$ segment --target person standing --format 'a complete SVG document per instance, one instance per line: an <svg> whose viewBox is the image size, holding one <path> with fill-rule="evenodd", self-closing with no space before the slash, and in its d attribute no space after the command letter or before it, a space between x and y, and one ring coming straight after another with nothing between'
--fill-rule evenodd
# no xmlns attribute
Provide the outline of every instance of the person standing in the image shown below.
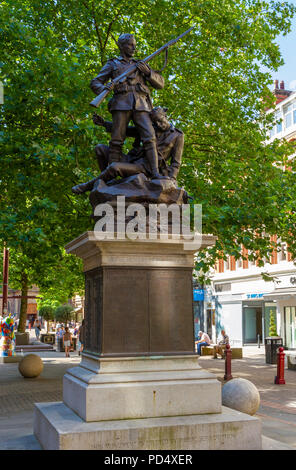
<svg viewBox="0 0 296 470"><path fill-rule="evenodd" d="M63 351L62 350L63 339L64 331L60 325L57 329L56 334L57 346L59 351Z"/></svg>
<svg viewBox="0 0 296 470"><path fill-rule="evenodd" d="M63 344L65 351L66 357L70 357L70 348L72 344L72 336L70 332L68 327L65 327L65 332L63 336Z"/></svg>
<svg viewBox="0 0 296 470"><path fill-rule="evenodd" d="M30 316L29 321L29 330L30 332L32 328L34 323L34 317L32 316Z"/></svg>
<svg viewBox="0 0 296 470"><path fill-rule="evenodd" d="M80 355L84 348L85 336L85 321L83 318L81 326L80 325L78 333L79 337L80 347L79 352L78 354Z"/></svg>
<svg viewBox="0 0 296 470"><path fill-rule="evenodd" d="M197 349L197 354L200 355L201 355L201 348L202 346L206 346L210 345L211 340L210 339L206 332L199 331L198 335L200 338L200 340L196 341Z"/></svg>
<svg viewBox="0 0 296 470"><path fill-rule="evenodd" d="M42 328L40 320L37 318L34 324L36 339L38 342L39 340L41 329Z"/></svg>

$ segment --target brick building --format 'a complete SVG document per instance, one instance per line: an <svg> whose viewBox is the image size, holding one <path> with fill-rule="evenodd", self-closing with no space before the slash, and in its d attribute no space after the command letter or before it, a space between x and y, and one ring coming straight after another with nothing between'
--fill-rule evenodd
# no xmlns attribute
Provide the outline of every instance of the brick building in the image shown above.
<svg viewBox="0 0 296 470"><path fill-rule="evenodd" d="M271 239L281 246L280 252L274 250L269 259L265 260L264 268L257 266L255 262L241 259L237 260L231 256L226 260L220 259L212 276L212 286L204 291L204 319L205 329L215 341L222 328L225 328L234 345L258 343L258 338L262 344L269 333L269 324L271 312L275 313L278 334L283 338L285 346L291 349L296 349L296 268L285 244L274 235ZM279 83L276 79L273 93L276 98L276 117L282 121L275 125L270 134L270 139L283 139L292 140L296 139L296 93L285 89L284 82ZM262 270L268 272L271 276L275 276L275 280L271 282L264 281L261 275ZM246 249L242 246L242 254L246 259L248 254Z"/></svg>

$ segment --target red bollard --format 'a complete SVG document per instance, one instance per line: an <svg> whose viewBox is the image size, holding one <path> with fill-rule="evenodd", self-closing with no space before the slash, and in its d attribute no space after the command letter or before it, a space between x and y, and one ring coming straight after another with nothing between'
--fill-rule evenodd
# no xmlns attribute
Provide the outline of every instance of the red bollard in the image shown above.
<svg viewBox="0 0 296 470"><path fill-rule="evenodd" d="M285 358L284 349L283 347L279 347L277 354L277 375L275 378L274 383L277 384L285 384L284 373L284 364Z"/></svg>
<svg viewBox="0 0 296 470"><path fill-rule="evenodd" d="M226 345L225 354L225 371L224 380L230 380L233 378L231 374L231 364L232 352L229 344Z"/></svg>

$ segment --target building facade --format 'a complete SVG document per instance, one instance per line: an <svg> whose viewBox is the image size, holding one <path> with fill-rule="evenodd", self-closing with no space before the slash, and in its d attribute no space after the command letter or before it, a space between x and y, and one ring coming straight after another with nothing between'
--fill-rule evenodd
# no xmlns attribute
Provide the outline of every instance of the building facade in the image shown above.
<svg viewBox="0 0 296 470"><path fill-rule="evenodd" d="M274 250L270 258L265 260L264 268L257 266L255 262L249 262L247 250L242 247L242 252L244 259L236 260L231 255L226 261L222 259L217 263L216 269L212 276L212 287L205 291L204 304L204 321L208 328L208 332L215 342L222 329L225 329L233 345L262 344L269 335L270 317L274 316L276 323L277 332L283 339L284 345L290 349L296 349L296 267L288 251L286 244L274 235L271 240L279 245L279 250ZM296 92L285 90L284 81L279 84L276 80L273 92L276 98L276 118L280 121L272 128L269 139L285 139L291 141L296 139ZM263 279L261 272L269 274L274 280L268 282Z"/></svg>
<svg viewBox="0 0 296 470"><path fill-rule="evenodd" d="M36 319L38 313L37 306L37 300L39 293L39 289L37 286L33 286L28 290L27 303L27 320L31 320ZM8 312L15 316L15 318L19 318L20 313L21 299L21 291L8 288ZM0 315L2 315L2 294L0 294L1 306Z"/></svg>

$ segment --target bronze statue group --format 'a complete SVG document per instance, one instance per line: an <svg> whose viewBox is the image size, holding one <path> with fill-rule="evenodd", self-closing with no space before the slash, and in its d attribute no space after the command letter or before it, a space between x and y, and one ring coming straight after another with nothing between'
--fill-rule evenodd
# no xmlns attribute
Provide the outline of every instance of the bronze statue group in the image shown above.
<svg viewBox="0 0 296 470"><path fill-rule="evenodd" d="M150 94L149 85L156 89L162 89L164 85L164 80L160 72L153 70L145 61L138 61L133 58L136 47L136 42L134 36L130 34L122 34L119 38L117 43L120 51L120 57L109 59L99 73L91 82L91 88L96 95L113 90L113 95L108 104L108 108L112 115L112 122L106 121L96 114L92 115L94 124L105 127L106 131L111 134L109 145L98 144L95 149L96 158L101 172L97 177L88 182L76 185L72 189L73 193L78 194L93 190L99 179L109 185L119 178L124 178L141 173L151 180L169 180L177 186L176 179L180 168L184 143L184 135L169 122L166 108L153 106ZM122 150L126 137L134 138L132 147L127 154L123 154ZM126 74L125 80L115 80ZM128 124L133 121L133 126Z"/></svg>

